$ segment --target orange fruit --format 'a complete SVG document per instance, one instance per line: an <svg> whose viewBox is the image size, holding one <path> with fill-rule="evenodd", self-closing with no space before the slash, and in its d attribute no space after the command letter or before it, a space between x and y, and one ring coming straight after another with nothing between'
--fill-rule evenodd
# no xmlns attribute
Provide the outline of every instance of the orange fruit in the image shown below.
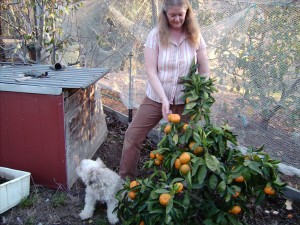
<svg viewBox="0 0 300 225"><path fill-rule="evenodd" d="M166 206L169 202L171 198L171 195L167 193L164 193L160 195L159 200L160 204L164 206Z"/></svg>
<svg viewBox="0 0 300 225"><path fill-rule="evenodd" d="M170 123L171 121L172 114L168 114L167 118Z"/></svg>
<svg viewBox="0 0 300 225"><path fill-rule="evenodd" d="M190 161L191 157L189 153L185 152L181 154L179 158L181 163L184 164L188 163Z"/></svg>
<svg viewBox="0 0 300 225"><path fill-rule="evenodd" d="M183 184L179 182L178 182L173 185L177 188L178 188L176 192L177 193L179 193L183 191Z"/></svg>
<svg viewBox="0 0 300 225"><path fill-rule="evenodd" d="M180 169L181 173L185 175L189 172L190 172L191 169L189 165L188 164L185 164L181 165Z"/></svg>
<svg viewBox="0 0 300 225"><path fill-rule="evenodd" d="M145 225L145 223L146 222L142 221L138 224L141 225Z"/></svg>
<svg viewBox="0 0 300 225"><path fill-rule="evenodd" d="M138 182L134 180L135 181L131 181L130 185L130 189L134 188L136 186L140 185L139 182ZM134 190L135 192L138 190Z"/></svg>
<svg viewBox="0 0 300 225"><path fill-rule="evenodd" d="M156 157L156 155L154 153L150 152L150 158L155 159Z"/></svg>
<svg viewBox="0 0 300 225"><path fill-rule="evenodd" d="M194 141L193 141L189 143L189 149L192 150L194 145L197 143Z"/></svg>
<svg viewBox="0 0 300 225"><path fill-rule="evenodd" d="M154 159L156 160L154 161L157 166L161 165L162 163L162 161L158 159Z"/></svg>
<svg viewBox="0 0 300 225"><path fill-rule="evenodd" d="M172 128L170 124L169 124L167 125L166 125L164 129L164 133L169 134L171 132L171 128Z"/></svg>
<svg viewBox="0 0 300 225"><path fill-rule="evenodd" d="M229 212L235 215L239 214L241 211L241 207L236 205L236 206L233 207Z"/></svg>
<svg viewBox="0 0 300 225"><path fill-rule="evenodd" d="M232 195L233 198L237 198L240 194L240 192L234 192L236 193Z"/></svg>
<svg viewBox="0 0 300 225"><path fill-rule="evenodd" d="M156 156L157 159L161 161L163 160L163 156L161 154L157 153Z"/></svg>
<svg viewBox="0 0 300 225"><path fill-rule="evenodd" d="M244 177L242 175L234 179L236 182L240 183L244 182Z"/></svg>
<svg viewBox="0 0 300 225"><path fill-rule="evenodd" d="M190 101L189 98L186 98L186 101L185 101L187 105Z"/></svg>
<svg viewBox="0 0 300 225"><path fill-rule="evenodd" d="M177 169L179 169L181 165L180 159L178 158L177 158L174 163L174 167Z"/></svg>
<svg viewBox="0 0 300 225"><path fill-rule="evenodd" d="M189 125L190 124L184 124L183 129L185 132L186 130Z"/></svg>
<svg viewBox="0 0 300 225"><path fill-rule="evenodd" d="M204 148L200 146L196 147L194 150L194 154L196 155L201 154L204 150Z"/></svg>
<svg viewBox="0 0 300 225"><path fill-rule="evenodd" d="M132 191L129 191L128 193L128 197L133 200L136 198L136 192Z"/></svg>
<svg viewBox="0 0 300 225"><path fill-rule="evenodd" d="M264 193L270 195L274 195L275 194L275 190L270 186L266 186L264 189Z"/></svg>
<svg viewBox="0 0 300 225"><path fill-rule="evenodd" d="M169 114L168 117L169 122L175 123L176 124L180 122L180 115L178 114Z"/></svg>

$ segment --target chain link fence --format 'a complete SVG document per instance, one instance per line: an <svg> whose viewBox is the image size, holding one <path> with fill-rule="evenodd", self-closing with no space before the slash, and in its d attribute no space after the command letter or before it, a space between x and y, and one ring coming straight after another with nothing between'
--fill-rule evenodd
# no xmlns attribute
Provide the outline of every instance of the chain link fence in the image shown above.
<svg viewBox="0 0 300 225"><path fill-rule="evenodd" d="M211 116L214 123L221 124L226 122L234 128L241 145L259 147L264 145L266 152L286 164L300 169L300 80L300 2L293 0L226 0L222 1L212 0L190 0L195 11L206 43L210 61L211 75L217 79L216 85L219 91L215 96L216 102L213 107ZM101 80L102 87L119 93L123 104L130 109L138 107L145 95L144 91L146 79L143 58L143 45L150 30L155 26L162 1L154 0L87 0L82 7L67 16L63 24L63 36L71 38L73 43L57 56L58 60L64 64L71 64L78 63L84 67L107 67L111 69L111 73Z"/></svg>

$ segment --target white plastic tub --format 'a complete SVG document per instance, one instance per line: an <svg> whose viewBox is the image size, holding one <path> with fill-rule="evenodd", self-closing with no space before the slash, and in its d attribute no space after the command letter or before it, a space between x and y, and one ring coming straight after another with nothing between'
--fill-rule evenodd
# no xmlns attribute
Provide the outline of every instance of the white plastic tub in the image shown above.
<svg viewBox="0 0 300 225"><path fill-rule="evenodd" d="M30 173L28 172L2 167L0 167L0 177L5 179L8 180L7 182L0 184L0 214L6 211L20 203L21 200L29 195L30 187Z"/></svg>

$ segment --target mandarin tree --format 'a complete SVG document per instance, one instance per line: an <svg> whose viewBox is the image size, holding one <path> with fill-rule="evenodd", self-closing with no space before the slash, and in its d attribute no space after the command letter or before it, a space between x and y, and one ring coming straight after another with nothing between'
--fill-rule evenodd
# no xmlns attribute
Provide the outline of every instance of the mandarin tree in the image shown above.
<svg viewBox="0 0 300 225"><path fill-rule="evenodd" d="M215 100L212 95L216 90L213 79L197 74L196 69L198 65L194 64L191 68L189 74L182 79L185 88L183 97L186 103L184 113L191 120L183 122L178 114L170 114L167 122L161 125L161 129L164 135L144 166L144 169L151 168L152 174L145 178L137 179L139 186L134 189L130 188L131 180L127 179L122 190L118 192L117 197L119 201L117 208L119 218L126 224L138 224L141 220L148 224L204 224L208 225L219 224L243 224L239 216L249 212L246 205L252 202L259 204L267 197L275 197L285 185L279 179L277 165L279 161L271 159L269 155L263 152L263 148L248 147L246 156L239 150L236 135L232 132L232 128L227 124L220 126L211 123L209 115L211 107ZM136 194L134 199L129 199L127 193L132 191ZM167 126L169 132L163 132Z"/></svg>

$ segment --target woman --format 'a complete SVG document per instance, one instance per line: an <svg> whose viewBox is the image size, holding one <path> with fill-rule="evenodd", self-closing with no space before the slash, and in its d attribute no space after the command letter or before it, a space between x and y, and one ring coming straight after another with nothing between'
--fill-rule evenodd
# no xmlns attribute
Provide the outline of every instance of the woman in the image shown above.
<svg viewBox="0 0 300 225"><path fill-rule="evenodd" d="M168 113L176 113L181 115L184 109L184 103L182 98L184 86L179 83L181 77L187 75L190 67L195 57L199 65L198 72L203 75L209 73L208 61L205 43L201 35L198 24L190 4L188 0L165 0L160 13L159 18L158 26L151 31L144 46L145 65L148 81L146 88L146 97L140 107L127 130L125 136L119 173L122 178L128 176L132 179L134 179L140 155L141 146L149 131L163 118L167 120ZM184 115L181 119L185 120Z"/></svg>

